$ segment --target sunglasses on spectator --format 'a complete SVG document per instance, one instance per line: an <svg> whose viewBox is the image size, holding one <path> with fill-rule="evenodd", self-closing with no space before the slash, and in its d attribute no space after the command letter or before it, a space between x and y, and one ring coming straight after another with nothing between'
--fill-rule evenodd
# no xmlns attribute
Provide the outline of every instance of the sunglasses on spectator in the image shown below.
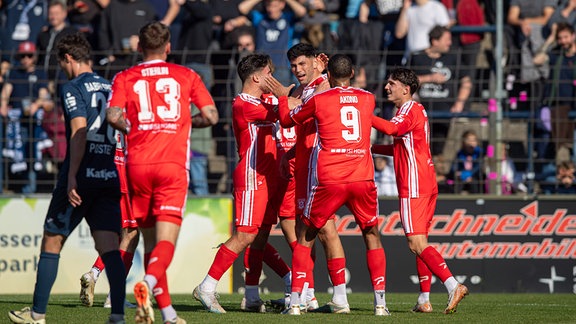
<svg viewBox="0 0 576 324"><path fill-rule="evenodd" d="M25 54L19 54L19 58L21 59L26 57L27 58L31 58L35 55L32 53L27 53Z"/></svg>

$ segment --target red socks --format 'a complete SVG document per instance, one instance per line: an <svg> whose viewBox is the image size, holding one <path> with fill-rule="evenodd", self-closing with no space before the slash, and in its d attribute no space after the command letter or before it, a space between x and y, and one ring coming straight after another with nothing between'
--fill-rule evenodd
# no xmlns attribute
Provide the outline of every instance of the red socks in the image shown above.
<svg viewBox="0 0 576 324"><path fill-rule="evenodd" d="M313 263L312 259L310 255L311 251L311 248L303 246L304 245L297 244L294 249L292 259L292 267L293 265L292 274L292 293L302 293L304 283L309 281L307 275Z"/></svg>
<svg viewBox="0 0 576 324"><path fill-rule="evenodd" d="M271 245L267 243L264 251L263 262L267 264L278 276L282 278L291 271L288 266L281 257L277 250ZM247 250L248 251L249 247Z"/></svg>
<svg viewBox="0 0 576 324"><path fill-rule="evenodd" d="M250 286L258 286L260 276L262 271L263 263L264 251L260 250L252 249L249 247L247 247L244 254L245 280L245 285Z"/></svg>
<svg viewBox="0 0 576 324"><path fill-rule="evenodd" d="M208 273L209 276L219 281L224 273L230 268L238 256L238 254L228 249L225 245L221 245L209 270Z"/></svg>
<svg viewBox="0 0 576 324"><path fill-rule="evenodd" d="M431 246L426 247L419 256L424 262L431 272L443 282L452 276L452 275L445 261L435 248Z"/></svg>
<svg viewBox="0 0 576 324"><path fill-rule="evenodd" d="M422 259L421 257L417 256L416 257L416 264L418 276L419 278L420 292L425 293L429 293L431 290L432 277L432 273L426 264Z"/></svg>
<svg viewBox="0 0 576 324"><path fill-rule="evenodd" d="M345 277L346 271L346 258L335 258L327 260L327 265L330 278L333 286L337 286L346 283Z"/></svg>
<svg viewBox="0 0 576 324"><path fill-rule="evenodd" d="M373 287L374 290L377 291L385 290L386 278L386 262L385 253L383 247L378 249L368 250L367 253L367 263Z"/></svg>

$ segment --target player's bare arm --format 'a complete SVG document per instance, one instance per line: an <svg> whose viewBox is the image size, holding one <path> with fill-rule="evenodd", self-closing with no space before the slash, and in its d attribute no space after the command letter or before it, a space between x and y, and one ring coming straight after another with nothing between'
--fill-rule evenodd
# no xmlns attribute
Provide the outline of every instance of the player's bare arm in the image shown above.
<svg viewBox="0 0 576 324"><path fill-rule="evenodd" d="M218 122L219 118L218 111L214 105L209 105L200 109L200 113L192 116L192 127L197 128L204 128L209 127L214 125Z"/></svg>
<svg viewBox="0 0 576 324"><path fill-rule="evenodd" d="M76 176L80 167L84 154L86 146L87 126L86 118L80 117L75 117L70 122L71 129L70 146L70 164L68 174L68 182L67 191L70 204L75 207L79 206L83 202L77 191Z"/></svg>
<svg viewBox="0 0 576 324"><path fill-rule="evenodd" d="M111 107L106 110L106 117L109 124L114 128L120 131L124 134L128 134L129 130L129 127L124 116L123 109L119 107Z"/></svg>

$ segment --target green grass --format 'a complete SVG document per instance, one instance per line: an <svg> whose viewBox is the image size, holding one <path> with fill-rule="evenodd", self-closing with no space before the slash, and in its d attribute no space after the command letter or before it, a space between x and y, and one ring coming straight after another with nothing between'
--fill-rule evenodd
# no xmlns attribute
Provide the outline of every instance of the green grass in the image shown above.
<svg viewBox="0 0 576 324"><path fill-rule="evenodd" d="M308 313L298 317L272 313L266 314L244 313L239 308L241 296L237 294L221 295L220 302L229 313L221 315L207 313L191 295L173 295L173 304L179 315L189 323L303 323L360 323L364 322L437 323L488 323L492 324L505 323L576 323L576 294L496 294L478 293L467 296L459 306L457 313L449 315L442 314L446 301L446 295L442 293L433 293L431 299L434 309L433 314L416 314L409 311L415 302L416 294L388 293L386 297L392 316L386 318L374 317L372 307L373 295L368 293L353 293L348 296L352 314L345 315ZM80 305L77 295L53 295L50 299L47 322L51 324L66 323L104 323L107 319L110 310L102 308L105 295L96 295L94 308L86 308ZM7 311L31 305L32 295L0 295L0 323L8 323ZM126 309L127 323L133 323L134 309ZM326 294L316 294L321 303L329 300L330 296ZM280 294L262 295L264 299L279 298ZM156 311L156 323L161 323L160 312ZM128 299L133 301L133 296L128 295Z"/></svg>

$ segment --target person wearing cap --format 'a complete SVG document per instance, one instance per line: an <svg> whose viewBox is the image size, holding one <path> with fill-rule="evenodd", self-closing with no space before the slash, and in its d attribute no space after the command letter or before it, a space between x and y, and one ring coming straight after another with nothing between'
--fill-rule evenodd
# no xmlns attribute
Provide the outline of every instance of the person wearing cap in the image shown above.
<svg viewBox="0 0 576 324"><path fill-rule="evenodd" d="M48 91L46 74L42 70L36 69L37 51L35 44L29 41L19 43L16 55L17 63L6 76L4 85L1 91L0 113L8 119L6 134L6 148L2 151L3 156L11 160L9 177L28 179L28 183L19 189L23 193L36 193L36 172L42 170L42 150L54 144L48 138L42 127L42 119L45 111L53 109L54 103Z"/></svg>

